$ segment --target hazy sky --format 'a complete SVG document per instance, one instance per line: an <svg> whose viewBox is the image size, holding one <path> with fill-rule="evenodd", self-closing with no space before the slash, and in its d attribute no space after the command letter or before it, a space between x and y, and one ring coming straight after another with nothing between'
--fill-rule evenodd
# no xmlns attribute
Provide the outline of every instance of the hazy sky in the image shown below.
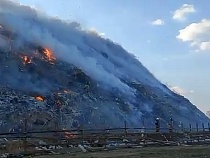
<svg viewBox="0 0 210 158"><path fill-rule="evenodd" d="M188 98L204 112L210 109L210 95L210 72L209 74L210 63L210 0L204 0L200 1L196 0L185 0L181 1L155 0L15 0L23 4L29 5L52 16L57 16L61 19L80 22L83 28L90 29L94 29L103 34L107 37L120 44L131 53L135 54L144 65L163 83L168 85L172 89L180 93Z"/></svg>

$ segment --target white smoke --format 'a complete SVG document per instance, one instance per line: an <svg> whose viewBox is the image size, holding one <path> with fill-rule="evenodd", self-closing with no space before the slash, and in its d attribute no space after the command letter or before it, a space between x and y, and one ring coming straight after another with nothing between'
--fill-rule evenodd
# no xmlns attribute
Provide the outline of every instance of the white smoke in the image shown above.
<svg viewBox="0 0 210 158"><path fill-rule="evenodd" d="M106 39L104 39L97 35L87 31L83 31L78 23L74 22L70 23L44 15L29 7L25 6L6 0L0 0L0 24L16 34L18 38L16 38L16 48L20 47L25 42L27 42L49 48L53 51L56 58L66 61L80 68L88 75L99 82L110 87L118 89L125 93L133 95L136 92L119 79L122 78L129 78L129 80L142 82L151 86L160 87L160 83L150 73L147 69L142 66L140 62L135 59L132 55L128 53L121 47Z"/></svg>
<svg viewBox="0 0 210 158"><path fill-rule="evenodd" d="M0 36L0 47L3 49L8 50L9 48L9 44L7 40L4 38L6 37Z"/></svg>

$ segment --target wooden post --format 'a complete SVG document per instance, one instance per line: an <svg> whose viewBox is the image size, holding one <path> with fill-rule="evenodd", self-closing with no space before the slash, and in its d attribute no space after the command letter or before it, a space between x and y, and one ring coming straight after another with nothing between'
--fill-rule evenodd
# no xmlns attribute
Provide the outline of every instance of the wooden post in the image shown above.
<svg viewBox="0 0 210 158"><path fill-rule="evenodd" d="M205 131L205 127L203 122L202 125L203 131Z"/></svg>
<svg viewBox="0 0 210 158"><path fill-rule="evenodd" d="M196 123L196 131L198 132L199 131L198 127L198 123Z"/></svg>
<svg viewBox="0 0 210 158"><path fill-rule="evenodd" d="M145 122L144 124L144 119L142 117L142 129L141 127L142 138L144 135L145 132L146 134Z"/></svg>
<svg viewBox="0 0 210 158"><path fill-rule="evenodd" d="M24 148L24 153L28 152L27 151L27 120L28 119L24 118L24 138L23 142Z"/></svg>
<svg viewBox="0 0 210 158"><path fill-rule="evenodd" d="M127 138L127 123L128 122L124 121L124 125L125 135Z"/></svg>
<svg viewBox="0 0 210 158"><path fill-rule="evenodd" d="M106 148L107 141L106 134L106 129L105 125L106 123L104 119L104 122L103 125L104 123L103 128L103 143L105 150Z"/></svg>
<svg viewBox="0 0 210 158"><path fill-rule="evenodd" d="M174 119L170 118L170 122L168 124L169 133L172 133L173 131L173 120Z"/></svg>
<svg viewBox="0 0 210 158"><path fill-rule="evenodd" d="M142 126L144 129L145 125L144 118L142 118Z"/></svg>
<svg viewBox="0 0 210 158"><path fill-rule="evenodd" d="M155 123L156 134L157 133L161 132L160 131L160 122L159 118L156 118Z"/></svg>
<svg viewBox="0 0 210 158"><path fill-rule="evenodd" d="M190 130L189 128L190 132L192 131L192 127L190 123L189 126Z"/></svg>
<svg viewBox="0 0 210 158"><path fill-rule="evenodd" d="M184 124L183 123L181 124L182 132L184 132Z"/></svg>
<svg viewBox="0 0 210 158"><path fill-rule="evenodd" d="M107 141L106 138L106 129L104 127L103 134L103 143L105 150L106 148Z"/></svg>
<svg viewBox="0 0 210 158"><path fill-rule="evenodd" d="M83 126L80 127L81 137L81 143L83 146L84 138L84 133Z"/></svg>
<svg viewBox="0 0 210 158"><path fill-rule="evenodd" d="M208 128L210 132L210 123L208 121Z"/></svg>

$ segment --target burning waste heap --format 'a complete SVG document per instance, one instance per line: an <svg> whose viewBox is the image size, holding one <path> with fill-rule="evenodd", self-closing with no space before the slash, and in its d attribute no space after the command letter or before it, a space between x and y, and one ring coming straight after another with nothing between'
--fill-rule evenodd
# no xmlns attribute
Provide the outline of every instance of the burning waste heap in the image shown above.
<svg viewBox="0 0 210 158"><path fill-rule="evenodd" d="M185 124L197 122L199 123L209 121L209 119L185 98L171 91L157 80L137 59L127 52L120 46L107 39L102 38L98 33L83 30L78 23L73 22L69 23L53 18L42 15L34 9L4 0L0 0L0 65L0 110L1 114L0 125L2 131L19 131L23 130L24 119L27 119L27 128L31 130L43 129L66 128L64 129L83 127L119 127L123 125L123 121L126 120L129 126L136 127L146 126L147 127L154 127L155 118L161 118L161 125L166 126L172 116L174 124L177 128L180 123Z"/></svg>

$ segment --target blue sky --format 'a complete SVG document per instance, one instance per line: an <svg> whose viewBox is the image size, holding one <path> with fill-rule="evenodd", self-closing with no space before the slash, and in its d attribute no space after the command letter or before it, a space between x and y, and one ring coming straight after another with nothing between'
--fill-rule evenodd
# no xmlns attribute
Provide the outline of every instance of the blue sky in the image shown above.
<svg viewBox="0 0 210 158"><path fill-rule="evenodd" d="M170 1L164 0L159 1L155 0L80 0L15 0L21 3L32 6L39 10L52 16L57 16L62 19L72 21L77 21L86 29L94 29L101 33L106 37L122 45L127 50L132 53L163 83L168 85L171 89L176 91L185 96L198 106L198 108L205 112L210 109L210 96L210 75L209 71L210 63L210 0L202 0L202 2L197 0Z"/></svg>

